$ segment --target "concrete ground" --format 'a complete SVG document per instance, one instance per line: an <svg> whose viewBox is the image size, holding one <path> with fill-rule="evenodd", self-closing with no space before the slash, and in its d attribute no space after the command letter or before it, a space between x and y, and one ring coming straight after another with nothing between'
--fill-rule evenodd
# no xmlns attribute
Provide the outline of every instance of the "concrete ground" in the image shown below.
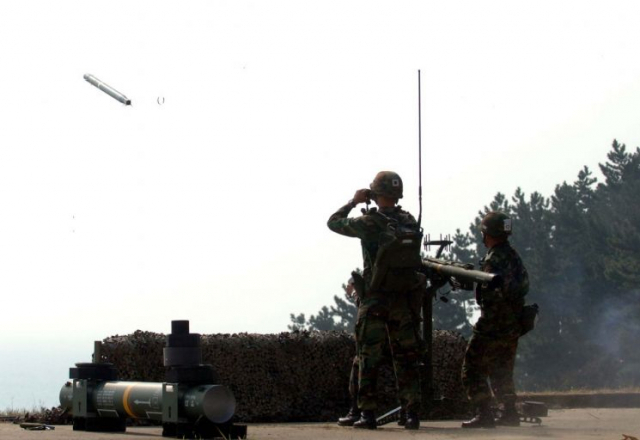
<svg viewBox="0 0 640 440"><path fill-rule="evenodd" d="M248 440L339 439L381 439L392 440L419 437L424 437L431 440L466 439L512 439L521 440L545 438L579 440L590 439L623 440L640 440L640 409L609 409L587 408L581 409L549 410L549 417L544 418L541 426L526 424L518 428L500 428L489 430L461 430L459 421L424 421L419 431L406 431L394 424L390 424L373 431L343 428L333 424L321 423L287 424L249 424L248 429ZM51 431L27 431L14 424L0 422L0 439L33 440L116 440L154 438L161 438L161 429L156 427L138 427L130 428L123 434L90 433L71 430L71 426L57 426Z"/></svg>

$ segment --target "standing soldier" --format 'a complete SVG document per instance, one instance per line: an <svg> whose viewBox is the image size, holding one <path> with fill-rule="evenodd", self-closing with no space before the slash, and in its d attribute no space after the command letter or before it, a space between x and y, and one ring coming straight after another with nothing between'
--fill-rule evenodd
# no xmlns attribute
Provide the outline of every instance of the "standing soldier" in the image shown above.
<svg viewBox="0 0 640 440"><path fill-rule="evenodd" d="M352 425L356 428L376 429L375 412L377 408L376 394L378 370L383 358L384 346L389 341L397 380L398 395L402 408L407 414L406 429L418 429L420 424L418 414L421 398L419 368L422 346L419 336L420 312L425 279L417 270L421 264L420 255L421 231L414 217L396 205L403 192L402 180L398 174L387 170L377 174L369 189L359 189L349 202L330 217L328 227L333 231L343 235L360 238L363 255L363 273L365 288L359 304L356 326L356 340L359 362L359 377L358 406L361 412L360 419ZM363 211L363 216L348 218L350 211L357 205L372 199L379 207Z"/></svg>
<svg viewBox="0 0 640 440"><path fill-rule="evenodd" d="M360 418L361 412L358 406L359 366L358 346L356 342L356 353L351 364L349 382L349 393L351 400L351 406L347 415L338 419L338 426L353 426ZM365 287L365 281L362 275L359 271L353 271L351 277L348 281L346 287L346 294L349 298L353 299L357 309L360 305L360 299L363 295ZM383 356L385 365L389 362L391 354L389 345L386 339ZM398 421L398 425L404 426L406 423L406 413L401 412ZM358 335L354 335L356 339Z"/></svg>
<svg viewBox="0 0 640 440"><path fill-rule="evenodd" d="M511 426L519 426L520 420L515 406L516 398L513 376L513 371L518 341L521 331L520 321L524 304L524 298L529 288L528 274L518 254L507 240L512 231L511 219L502 212L492 211L485 215L481 222L481 230L484 244L488 250L486 255L481 261L482 271L498 274L502 277L502 285L494 289L479 285L476 291L476 298L481 310L481 315L474 327L472 336L467 347L462 373L462 379L469 398L476 411L476 415L473 419L462 424L462 428L494 428L496 423ZM500 419L494 420L490 406L491 400L491 388L498 402L505 406ZM491 385L490 389L487 382L489 378Z"/></svg>

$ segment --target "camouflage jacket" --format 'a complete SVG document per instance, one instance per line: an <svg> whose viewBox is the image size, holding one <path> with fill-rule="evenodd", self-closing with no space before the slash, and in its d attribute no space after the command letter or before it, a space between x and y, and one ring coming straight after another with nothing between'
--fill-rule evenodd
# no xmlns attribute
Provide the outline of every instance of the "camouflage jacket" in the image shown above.
<svg viewBox="0 0 640 440"><path fill-rule="evenodd" d="M481 309L481 316L474 327L474 332L495 336L504 336L508 337L520 334L520 317L524 303L524 298L529 289L528 273L519 255L507 240L489 249L486 256L480 261L481 269L486 272L499 274L503 280L502 285L494 289L490 289L480 286L476 291L476 297Z"/></svg>
<svg viewBox="0 0 640 440"><path fill-rule="evenodd" d="M367 284L371 281L372 269L378 251L380 234L385 230L388 222L384 217L393 218L403 224L417 224L416 220L409 212L402 210L400 206L396 206L391 208L380 208L379 212L384 215L379 215L376 208L371 208L361 216L349 218L348 216L353 207L349 202L333 214L332 214L327 223L329 228L336 233L350 237L358 237L361 241L363 260L363 276Z"/></svg>

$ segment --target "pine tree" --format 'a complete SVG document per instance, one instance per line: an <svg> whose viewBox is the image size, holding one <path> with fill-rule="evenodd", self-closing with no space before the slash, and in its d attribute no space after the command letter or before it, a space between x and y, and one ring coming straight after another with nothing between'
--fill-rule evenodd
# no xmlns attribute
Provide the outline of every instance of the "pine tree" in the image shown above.
<svg viewBox="0 0 640 440"><path fill-rule="evenodd" d="M287 325L290 331L301 331L305 330L310 331L343 331L352 332L355 327L355 323L357 315L357 309L355 303L355 299L347 294L347 288L346 284L342 284L342 288L344 292L344 300L336 295L333 298L335 304L329 307L324 306L314 315L310 315L308 319L301 313L297 315L290 314L290 318L291 324ZM355 269L356 272L361 273L361 269Z"/></svg>

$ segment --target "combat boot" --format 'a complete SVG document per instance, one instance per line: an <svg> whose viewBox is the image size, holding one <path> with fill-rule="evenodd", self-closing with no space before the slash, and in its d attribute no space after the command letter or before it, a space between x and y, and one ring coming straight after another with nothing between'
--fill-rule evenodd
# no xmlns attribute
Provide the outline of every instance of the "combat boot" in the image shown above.
<svg viewBox="0 0 640 440"><path fill-rule="evenodd" d="M339 426L353 426L355 422L357 422L360 418L361 411L356 406L352 406L347 415L344 417L339 418L337 422Z"/></svg>
<svg viewBox="0 0 640 440"><path fill-rule="evenodd" d="M520 416L517 411L514 403L505 404L505 409L495 421L497 425L504 426L520 426Z"/></svg>
<svg viewBox="0 0 640 440"><path fill-rule="evenodd" d="M362 410L361 412L360 419L353 424L353 427L359 429L376 429L377 425L376 418L372 410Z"/></svg>
<svg viewBox="0 0 640 440"><path fill-rule="evenodd" d="M399 417L397 423L400 426L405 426L407 421L407 412L403 409L402 408L399 412Z"/></svg>
<svg viewBox="0 0 640 440"><path fill-rule="evenodd" d="M487 405L479 408L474 418L468 421L462 423L462 428L495 428L495 422L493 414L489 406Z"/></svg>
<svg viewBox="0 0 640 440"><path fill-rule="evenodd" d="M410 430L418 430L420 426L420 420L417 412L413 411L408 411L406 414L406 422L404 426L405 429Z"/></svg>

